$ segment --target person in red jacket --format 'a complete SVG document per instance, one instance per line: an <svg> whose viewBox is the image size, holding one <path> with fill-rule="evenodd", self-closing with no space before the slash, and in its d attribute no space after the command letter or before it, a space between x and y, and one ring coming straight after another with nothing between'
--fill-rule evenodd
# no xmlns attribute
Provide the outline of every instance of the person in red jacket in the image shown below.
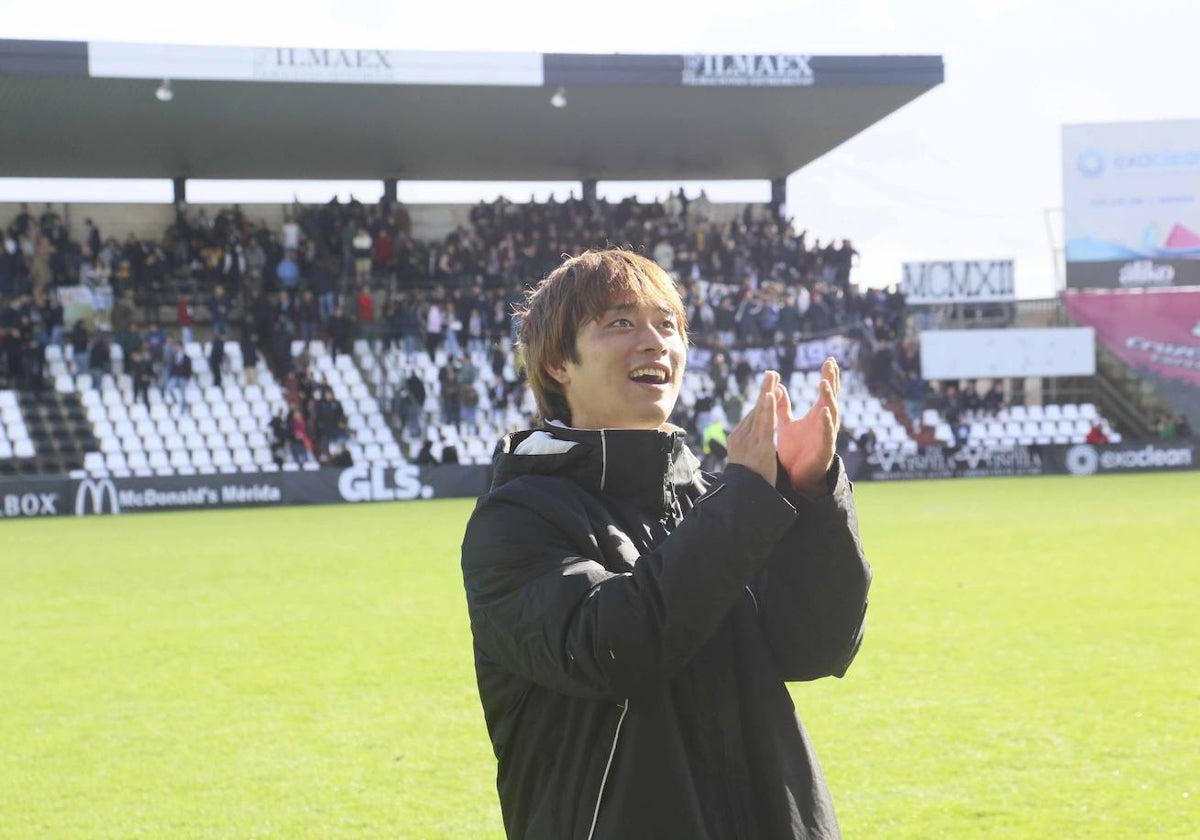
<svg viewBox="0 0 1200 840"><path fill-rule="evenodd" d="M376 336L375 325L376 318L375 313L375 303L369 285L362 285L357 298L357 316L360 328L360 337L373 344Z"/></svg>
<svg viewBox="0 0 1200 840"><path fill-rule="evenodd" d="M193 340L194 316L191 303L186 294L181 294L177 304L177 325L180 330L181 338L181 342L185 345Z"/></svg>
<svg viewBox="0 0 1200 840"><path fill-rule="evenodd" d="M1109 443L1109 438L1102 426L1099 422L1095 422L1091 427L1085 438L1086 443L1095 445L1100 444L1105 444Z"/></svg>

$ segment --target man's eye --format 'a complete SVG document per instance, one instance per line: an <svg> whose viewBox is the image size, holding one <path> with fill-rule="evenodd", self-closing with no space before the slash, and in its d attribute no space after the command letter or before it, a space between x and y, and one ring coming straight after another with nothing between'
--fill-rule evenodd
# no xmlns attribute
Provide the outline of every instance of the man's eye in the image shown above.
<svg viewBox="0 0 1200 840"><path fill-rule="evenodd" d="M632 326L632 322L628 319L624 318L620 318L612 322L609 326Z"/></svg>

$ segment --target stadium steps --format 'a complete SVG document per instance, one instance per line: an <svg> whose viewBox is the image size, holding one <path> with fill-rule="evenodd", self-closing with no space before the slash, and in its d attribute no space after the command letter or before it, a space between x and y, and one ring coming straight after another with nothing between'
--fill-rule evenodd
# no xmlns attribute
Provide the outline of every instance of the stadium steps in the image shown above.
<svg viewBox="0 0 1200 840"><path fill-rule="evenodd" d="M19 459L24 462L22 473L64 474L70 471L82 468L86 452L95 450L98 445L79 399L75 393L44 392L39 396L24 392L19 395L19 402L28 432L36 453L32 459Z"/></svg>

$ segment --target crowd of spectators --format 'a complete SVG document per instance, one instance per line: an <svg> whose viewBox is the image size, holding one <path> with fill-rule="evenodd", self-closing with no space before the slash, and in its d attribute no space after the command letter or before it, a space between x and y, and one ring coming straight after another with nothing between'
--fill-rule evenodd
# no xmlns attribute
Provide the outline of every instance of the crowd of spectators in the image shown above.
<svg viewBox="0 0 1200 840"><path fill-rule="evenodd" d="M298 464L315 462L323 466L348 466L353 462L346 445L351 438L346 412L326 379L315 379L303 357L298 368L290 373L284 384L285 407L270 422L273 456L277 465L282 466L289 457Z"/></svg>
<svg viewBox="0 0 1200 840"><path fill-rule="evenodd" d="M118 343L141 398L155 385L183 400L188 372L174 370L180 344L192 341L200 323L215 337L239 337L248 373L261 354L281 383L298 374L292 341L323 339L333 355L349 353L357 337L412 358L421 353L449 360L439 371L440 417L426 417L424 393L411 379L391 396L391 409L406 430L418 435L425 420L476 425L475 358L482 354L499 373L514 332L512 309L523 299L523 289L560 263L562 254L619 244L645 252L680 278L694 344L729 359L745 348L774 346L785 370L793 363L798 342L840 332L863 340L862 360L873 392L899 394L915 359L901 295L860 289L850 280L857 253L849 241L819 243L763 206L751 205L721 219L703 192L690 200L682 189L662 202L579 200L515 203L503 198L473 206L467 223L434 242L413 237L410 211L399 202L293 205L278 230L232 206L214 214L180 205L174 220L158 242L106 239L88 219L86 243L71 243L60 218L49 206L37 221L24 208L9 228L6 270L0 277L9 302L1 322L9 378L39 388L33 360L47 343L68 344L77 368L97 380L112 369L111 344ZM56 287L76 283L113 288L111 330L89 330L82 324L64 324ZM310 406L293 404L285 450L327 456L311 432ZM522 380L511 376L491 394L493 407L528 403ZM209 358L213 380L219 383L224 361ZM172 280L187 278L179 291Z"/></svg>

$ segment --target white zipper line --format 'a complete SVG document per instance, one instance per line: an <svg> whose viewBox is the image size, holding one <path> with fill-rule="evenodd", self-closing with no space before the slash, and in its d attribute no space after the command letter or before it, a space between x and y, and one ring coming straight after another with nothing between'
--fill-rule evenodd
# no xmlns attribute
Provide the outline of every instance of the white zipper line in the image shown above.
<svg viewBox="0 0 1200 840"><path fill-rule="evenodd" d="M592 821L587 840L592 840L596 825L604 791L613 761L619 737L620 730L628 710L629 701L627 697L622 706L622 713L619 719L614 733L612 745L598 794Z"/></svg>

